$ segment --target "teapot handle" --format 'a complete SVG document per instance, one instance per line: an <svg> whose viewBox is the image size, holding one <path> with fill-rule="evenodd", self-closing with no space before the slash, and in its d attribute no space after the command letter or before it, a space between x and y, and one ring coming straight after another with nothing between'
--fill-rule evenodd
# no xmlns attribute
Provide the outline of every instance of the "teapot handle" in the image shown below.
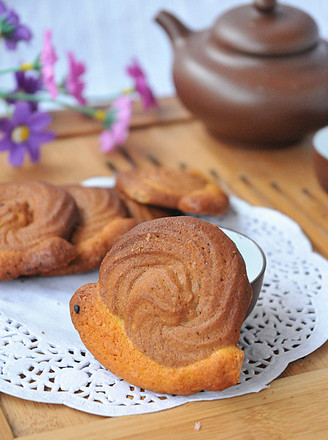
<svg viewBox="0 0 328 440"><path fill-rule="evenodd" d="M273 12L276 6L276 0L254 0L254 5L260 12L269 13Z"/></svg>

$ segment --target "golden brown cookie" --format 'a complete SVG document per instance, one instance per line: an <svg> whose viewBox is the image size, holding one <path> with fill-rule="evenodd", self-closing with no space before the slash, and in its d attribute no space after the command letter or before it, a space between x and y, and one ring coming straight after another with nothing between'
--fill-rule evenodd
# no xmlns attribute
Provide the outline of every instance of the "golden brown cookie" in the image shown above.
<svg viewBox="0 0 328 440"><path fill-rule="evenodd" d="M127 218L127 212L116 191L109 188L87 187L79 185L67 185L63 188L71 194L76 202L79 213L79 219L71 238L71 242L75 247L77 254L76 258L66 266L50 272L46 275L60 275L76 273L80 273L99 268L101 261L116 240L136 224L135 220L131 218Z"/></svg>
<svg viewBox="0 0 328 440"><path fill-rule="evenodd" d="M134 200L129 198L125 195L119 192L119 196L126 206L130 216L136 220L136 223L140 223L145 221L149 221L154 219L172 216L182 215L183 213L180 211L175 209L156 207L158 206L147 205L139 203Z"/></svg>
<svg viewBox="0 0 328 440"><path fill-rule="evenodd" d="M207 222L191 217L170 217L142 223L131 230L117 241L100 266L99 283L83 285L73 296L70 303L71 318L85 345L101 364L133 385L163 393L190 394L203 389L215 391L222 390L238 383L244 354L237 346L241 326L251 299L251 289L246 273L245 264L234 243L217 227Z"/></svg>
<svg viewBox="0 0 328 440"><path fill-rule="evenodd" d="M118 174L115 187L129 198L143 204L158 206L199 214L215 214L220 215L226 213L229 208L229 199L222 189L214 182L209 180L197 171L191 170L186 170L170 169L162 167L154 167L145 169L135 169L123 172Z"/></svg>
<svg viewBox="0 0 328 440"><path fill-rule="evenodd" d="M21 275L31 275L43 273L66 264L76 256L76 251L73 245L68 242L73 228L77 220L77 208L73 198L64 190L53 185L42 182L31 181L11 182L0 184L0 279L5 280L15 278Z"/></svg>

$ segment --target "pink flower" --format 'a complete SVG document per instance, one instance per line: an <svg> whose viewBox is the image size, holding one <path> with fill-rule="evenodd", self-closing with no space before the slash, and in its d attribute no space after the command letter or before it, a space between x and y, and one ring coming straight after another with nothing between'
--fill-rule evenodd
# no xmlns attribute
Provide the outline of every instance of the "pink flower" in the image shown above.
<svg viewBox="0 0 328 440"><path fill-rule="evenodd" d="M127 66L126 70L128 75L134 79L138 78L139 77L143 77L144 75L144 73L140 65L136 59L131 60L131 64Z"/></svg>
<svg viewBox="0 0 328 440"><path fill-rule="evenodd" d="M51 41L52 35L52 30L46 30L44 36L43 46L40 58L41 64L41 69L42 77L44 84L46 88L49 92L52 98L55 99L58 93L57 86L55 82L54 66L57 60L57 56L54 48Z"/></svg>
<svg viewBox="0 0 328 440"><path fill-rule="evenodd" d="M128 134L132 111L132 101L129 97L125 96L121 96L114 101L111 109L109 114L110 116L114 110L114 121L111 126L110 129L104 130L100 136L100 148L103 153L107 153L115 149L116 146L121 145L126 141ZM111 119L111 116L108 117Z"/></svg>
<svg viewBox="0 0 328 440"><path fill-rule="evenodd" d="M76 98L79 104L84 105L87 103L83 96L83 92L85 84L80 77L84 74L86 69L84 64L80 62L77 62L72 52L68 52L69 72L65 83L67 92Z"/></svg>
<svg viewBox="0 0 328 440"><path fill-rule="evenodd" d="M137 60L135 58L131 63L131 64L127 66L126 71L129 76L135 80L135 90L139 93L145 110L149 109L152 107L156 107L158 104L156 99L147 81L146 76Z"/></svg>

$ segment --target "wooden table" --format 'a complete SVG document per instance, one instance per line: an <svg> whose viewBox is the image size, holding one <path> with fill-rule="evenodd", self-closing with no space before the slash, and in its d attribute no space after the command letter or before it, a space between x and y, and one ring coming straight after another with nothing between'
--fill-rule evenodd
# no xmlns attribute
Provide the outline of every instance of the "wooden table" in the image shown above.
<svg viewBox="0 0 328 440"><path fill-rule="evenodd" d="M208 135L203 126L184 110L174 98L162 99L159 110L145 115L136 107L129 138L124 148L107 155L100 154L98 144L99 126L96 122L68 112L59 112L54 115L54 127L58 134L57 140L43 148L41 163L35 165L27 164L19 170L8 167L4 153L0 155L0 181L34 178L56 183L77 182L96 175L111 175L115 169L122 170L134 166L150 166L155 160L164 165L195 167L219 180L226 190L237 195L252 204L271 207L286 214L298 222L313 243L314 248L324 256L328 258L328 195L321 190L313 173L310 141L283 150L261 151L240 149L222 144ZM0 393L0 440L16 438L22 440L57 439L144 439L271 439L328 439L328 342L312 354L289 365L283 374L271 384L270 388L257 393L225 400L191 403L154 414L105 418L80 412L61 405L51 405L23 400ZM200 421L201 430L195 430L195 424Z"/></svg>

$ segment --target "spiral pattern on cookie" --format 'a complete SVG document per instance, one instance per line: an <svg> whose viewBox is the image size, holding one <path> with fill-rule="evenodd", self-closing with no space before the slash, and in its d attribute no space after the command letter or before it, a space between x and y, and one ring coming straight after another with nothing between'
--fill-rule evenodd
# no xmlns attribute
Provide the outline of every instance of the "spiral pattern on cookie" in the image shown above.
<svg viewBox="0 0 328 440"><path fill-rule="evenodd" d="M73 197L77 204L79 212L79 222L70 241L74 244L80 243L85 241L96 235L110 221L118 217L127 217L127 212L116 191L109 188L87 187L76 185L67 185L64 187Z"/></svg>
<svg viewBox="0 0 328 440"><path fill-rule="evenodd" d="M50 237L58 237L69 238L77 218L77 208L73 198L62 189L43 182L33 181L23 181L6 183L0 185L0 249L7 251L20 251L35 245Z"/></svg>
<svg viewBox="0 0 328 440"><path fill-rule="evenodd" d="M103 262L100 271L99 291L101 298L111 313L118 316L123 322L127 335L134 345L144 354L162 365L173 367L181 367L207 357L221 347L236 346L239 338L240 327L244 319L251 296L251 290L246 274L245 264L233 242L216 226L192 217L171 217L143 223L134 228L118 240Z"/></svg>

